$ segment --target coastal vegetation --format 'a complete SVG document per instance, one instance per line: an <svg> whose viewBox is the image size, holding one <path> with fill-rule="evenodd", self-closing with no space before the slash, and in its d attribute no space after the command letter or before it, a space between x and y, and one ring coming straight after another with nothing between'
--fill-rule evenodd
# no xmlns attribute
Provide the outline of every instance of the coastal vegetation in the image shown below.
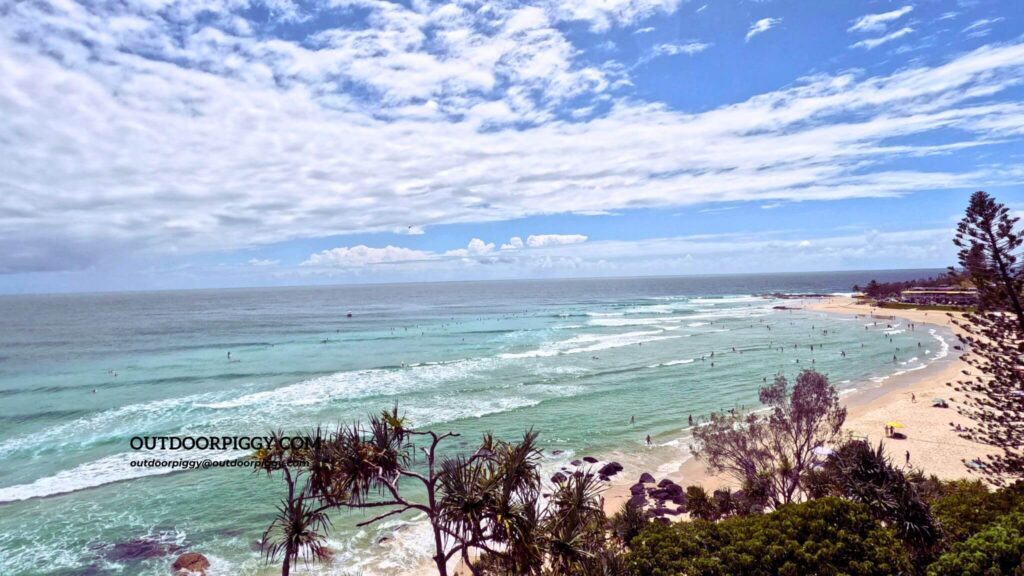
<svg viewBox="0 0 1024 576"><path fill-rule="evenodd" d="M898 297L900 293L911 288L920 287L959 286L962 280L949 272L938 276L905 281L881 282L873 279L863 286L855 285L851 288L856 292L861 293L872 300L881 301Z"/></svg>
<svg viewBox="0 0 1024 576"><path fill-rule="evenodd" d="M1024 308L1021 301L1024 288L1024 269L1019 260L1018 252L1024 240L1017 226L1019 218L1011 216L1007 207L997 202L987 193L979 191L972 195L965 216L958 226L954 242L959 248L960 275L973 283L978 292L978 308L956 322L964 333L963 340L970 346L965 360L975 371L955 382L952 387L967 395L968 401L957 409L974 422L960 433L965 438L998 448L999 453L988 456L981 471L997 486L1024 477L1024 367L1021 359L1024 355Z"/></svg>
<svg viewBox="0 0 1024 576"><path fill-rule="evenodd" d="M711 470L731 477L740 489L709 492L700 486L682 487L644 473L631 489L631 497L611 519L602 510L606 473L583 466L542 479L543 452L532 429L512 443L485 435L478 444L442 452L441 445L459 435L411 428L396 407L330 433L315 431L320 444L296 450L262 450L255 455L260 471L283 480L286 492L262 543L267 561L281 561L284 576L297 561L324 561L331 513L343 508L375 512L361 526L406 513L421 513L431 525L437 574L445 576L456 558L474 576L676 576L847 574L853 576L1020 576L1024 571L1024 318L1020 298L1024 275L1016 254L1024 241L1007 209L981 191L975 194L956 235L961 267L948 276L974 285L979 291L979 308L957 321L970 348L967 361L975 369L953 385L969 399L958 408L975 423L962 429L962 436L1000 449L981 469L985 481L942 481L919 470L895 465L882 447L843 434L846 411L828 377L811 369L800 372L793 385L781 375L758 391L764 411L715 413L693 432L693 450Z"/></svg>
<svg viewBox="0 0 1024 576"><path fill-rule="evenodd" d="M825 376L812 370L804 370L799 374L791 391L786 377L778 374L773 383L760 387L759 399L768 409L767 414L730 412L712 414L708 424L694 429L693 452L701 457L712 471L729 475L749 494L756 494L777 507L801 499L804 491L804 478L820 459L814 451L840 440L842 426L846 417L846 409L840 403L838 393Z"/></svg>

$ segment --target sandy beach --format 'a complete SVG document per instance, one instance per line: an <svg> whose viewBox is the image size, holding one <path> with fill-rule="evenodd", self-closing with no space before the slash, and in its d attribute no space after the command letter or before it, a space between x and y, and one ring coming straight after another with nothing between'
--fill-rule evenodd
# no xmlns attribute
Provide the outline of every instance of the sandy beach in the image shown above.
<svg viewBox="0 0 1024 576"><path fill-rule="evenodd" d="M880 385L865 384L843 398L848 410L845 428L852 435L865 438L874 445L881 440L894 463L904 465L909 451L909 466L946 480L972 477L962 462L993 452L992 448L965 440L956 434L951 425L968 423L967 419L956 412L955 405L963 397L946 385L971 367L959 358L960 352L952 347L959 342L950 341L949 356L924 369L890 377ZM621 454L625 468L612 482L604 496L606 513L613 515L630 496L629 488L643 471L648 471L658 479L667 478L683 486L698 484L709 490L724 487L737 487L729 478L709 474L703 462L696 458L690 458L683 445L653 449L649 455ZM805 304L805 309L834 314L854 315L881 320L893 320L915 324L918 330L939 327L957 334L958 330L946 312L937 311L881 309L863 304L853 298L840 296ZM899 430L907 439L888 439L884 433L885 422L897 421L905 426ZM933 397L946 399L951 407L944 409L931 406Z"/></svg>

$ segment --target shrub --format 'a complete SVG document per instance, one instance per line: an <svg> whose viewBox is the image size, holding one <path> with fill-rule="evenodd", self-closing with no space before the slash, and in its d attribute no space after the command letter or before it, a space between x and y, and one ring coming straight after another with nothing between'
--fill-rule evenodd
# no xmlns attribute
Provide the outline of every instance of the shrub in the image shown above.
<svg viewBox="0 0 1024 576"><path fill-rule="evenodd" d="M1024 576L1024 513L1014 512L1001 518L980 532L961 542L957 543L928 568L928 576Z"/></svg>
<svg viewBox="0 0 1024 576"><path fill-rule="evenodd" d="M798 504L785 505L770 514L731 518L717 523L698 521L668 525L652 524L633 540L627 563L637 576L730 576L740 574L754 576L795 576L808 575L889 576L911 573L911 566L906 552L894 534L874 519L866 506L835 498L825 498Z"/></svg>
<svg viewBox="0 0 1024 576"><path fill-rule="evenodd" d="M940 495L932 501L931 508L934 515L941 525L944 537L944 543L948 546L965 540L1006 514L1015 511L1024 512L1024 483L1018 483L1010 487L991 492L981 481L971 481L961 480L942 483Z"/></svg>

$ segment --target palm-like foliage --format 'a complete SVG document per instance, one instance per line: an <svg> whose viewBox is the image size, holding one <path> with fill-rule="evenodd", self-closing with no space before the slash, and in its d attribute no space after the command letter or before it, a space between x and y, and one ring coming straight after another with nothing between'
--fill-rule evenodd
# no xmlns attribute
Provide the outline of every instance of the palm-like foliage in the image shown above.
<svg viewBox="0 0 1024 576"><path fill-rule="evenodd" d="M330 521L324 510L315 507L314 502L306 498L304 494L295 494L293 488L279 505L274 519L264 533L260 544L267 562L275 560L279 557L283 557L282 576L288 576L292 565L301 557L305 563L322 560L330 555L325 545L327 531L330 526Z"/></svg>
<svg viewBox="0 0 1024 576"><path fill-rule="evenodd" d="M577 471L558 484L551 498L545 531L551 566L560 574L584 574L593 566L603 548L605 524L605 519L601 505L600 495L605 486L591 471Z"/></svg>
<svg viewBox="0 0 1024 576"><path fill-rule="evenodd" d="M590 471L579 471L554 487L549 503L542 505L540 465L543 456L537 445L537 433L529 429L518 442L504 442L485 434L477 451L442 458L436 451L441 442L458 434L411 430L395 408L370 417L365 426L358 423L339 427L328 436L317 428L313 437L321 440L302 450L265 449L254 454L260 472L281 473L289 492L264 536L265 556L268 561L283 557L282 573L286 575L299 556L310 562L328 555L323 541L330 523L326 512L334 508L381 509L385 511L358 524L362 526L411 510L425 514L433 532L435 565L440 576L448 574L448 562L459 556L474 575L495 574L540 576L551 570L560 575L590 576L621 574L621 565L609 545L600 494L605 485ZM406 482L421 483L427 495L422 501L409 500L402 488ZM425 460L413 469L413 453L418 447ZM414 446L415 438L428 438L426 445Z"/></svg>
<svg viewBox="0 0 1024 576"><path fill-rule="evenodd" d="M874 450L864 441L851 441L840 447L826 462L824 472L831 481L836 494L867 505L875 516L893 528L901 539L919 548L925 548L935 543L939 536L938 527L927 504L920 495L916 485L904 472L893 466L881 443Z"/></svg>

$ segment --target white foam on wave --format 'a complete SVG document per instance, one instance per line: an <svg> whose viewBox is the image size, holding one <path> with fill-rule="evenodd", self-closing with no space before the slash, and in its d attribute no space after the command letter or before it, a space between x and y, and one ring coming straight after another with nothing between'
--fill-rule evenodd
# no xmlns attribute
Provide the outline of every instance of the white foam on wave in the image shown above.
<svg viewBox="0 0 1024 576"><path fill-rule="evenodd" d="M693 363L696 359L690 358L689 359L685 359L669 361L655 364L648 366L651 368L664 367L680 365L684 365Z"/></svg>
<svg viewBox="0 0 1024 576"><path fill-rule="evenodd" d="M597 314L591 314L597 316L588 321L588 325L608 327L643 326L690 322L697 320L709 320L733 318L747 318L767 316L773 313L770 304L755 306L740 306L721 308L702 308L694 310L691 314L668 316L662 315L648 318L642 317L634 317L622 314L611 315ZM681 312L685 309L676 309L671 312Z"/></svg>
<svg viewBox="0 0 1024 576"><path fill-rule="evenodd" d="M106 456L28 483L0 488L0 503L57 495L129 480L189 470L181 468L131 466L132 461L152 459L169 461L182 460L190 462L235 460L247 456L247 451L216 452L206 451L147 451L143 450ZM537 405L549 398L572 396L583 389L578 386L531 386L528 391L533 396L521 395L468 400L453 404L449 395L439 395L423 403L403 406L403 411L415 426L424 426L468 418L478 418L488 415Z"/></svg>
<svg viewBox="0 0 1024 576"><path fill-rule="evenodd" d="M909 372L915 371L923 369L928 366L924 364L917 364L919 365L912 366L905 369L897 371L892 374L895 376L901 376Z"/></svg>
<svg viewBox="0 0 1024 576"><path fill-rule="evenodd" d="M219 410L271 404L277 406L303 406L319 404L339 399L349 399L380 395L394 395L430 387L441 383L473 377L477 371L491 367L494 360L484 358L462 360L450 362L417 364L406 368L371 369L341 372L311 379L279 388L254 393L233 399L209 403L196 403L198 407Z"/></svg>
<svg viewBox="0 0 1024 576"><path fill-rule="evenodd" d="M0 488L0 503L16 501L67 493L95 487L115 482L149 476L162 475L183 470L161 467L149 467L131 466L132 461L151 459L173 461L182 460L192 462L200 462L204 460L219 461L235 460L246 455L245 451L236 451L225 453L202 451L137 451L139 452L119 453L82 464L74 468L58 472L53 475L38 479L30 483Z"/></svg>
<svg viewBox="0 0 1024 576"><path fill-rule="evenodd" d="M563 340L546 343L540 348L523 352L505 353L498 355L504 359L519 359L548 357L560 355L584 353L622 347L663 340L681 338L683 335L665 335L665 330L636 331L613 334L586 334Z"/></svg>
<svg viewBox="0 0 1024 576"><path fill-rule="evenodd" d="M937 360L943 358L947 356L949 352L949 345L943 336L937 333L936 329L929 329L929 333L940 343L940 348L938 352L937 351L933 357L933 360Z"/></svg>
<svg viewBox="0 0 1024 576"><path fill-rule="evenodd" d="M758 296L744 295L740 295L736 296L731 296L700 298L692 298L689 303L701 305L712 305L731 304L757 302L765 302L764 298Z"/></svg>
<svg viewBox="0 0 1024 576"><path fill-rule="evenodd" d="M608 327L645 326L661 324L667 322L677 321L671 318L599 318L588 321L591 326Z"/></svg>
<svg viewBox="0 0 1024 576"><path fill-rule="evenodd" d="M692 328L694 327L698 327L705 326L711 324L708 322L692 322L687 324L687 326Z"/></svg>

